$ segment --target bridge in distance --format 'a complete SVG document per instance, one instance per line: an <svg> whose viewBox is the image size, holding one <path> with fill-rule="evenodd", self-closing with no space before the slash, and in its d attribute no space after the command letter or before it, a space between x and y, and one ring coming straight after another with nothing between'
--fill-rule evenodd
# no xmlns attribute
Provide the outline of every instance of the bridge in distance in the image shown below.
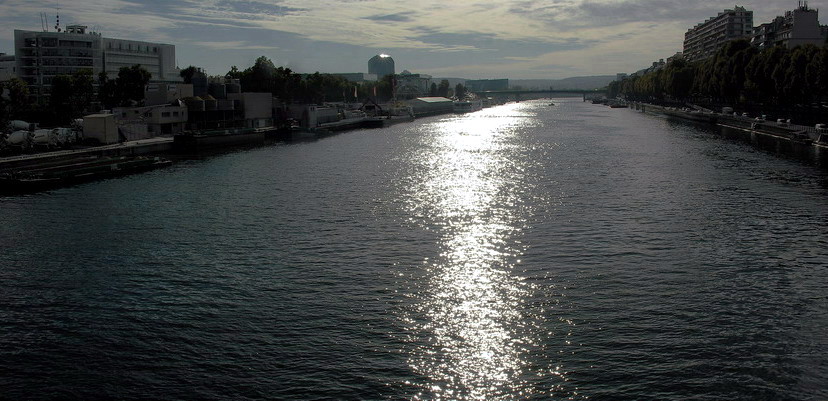
<svg viewBox="0 0 828 401"><path fill-rule="evenodd" d="M603 96L607 93L606 89L595 89L591 90L579 89L557 89L552 88L543 90L520 90L516 89L502 90L476 91L470 91L481 97L490 97L501 100L525 100L546 97L551 97L557 95L567 95L565 96L581 95L584 100Z"/></svg>

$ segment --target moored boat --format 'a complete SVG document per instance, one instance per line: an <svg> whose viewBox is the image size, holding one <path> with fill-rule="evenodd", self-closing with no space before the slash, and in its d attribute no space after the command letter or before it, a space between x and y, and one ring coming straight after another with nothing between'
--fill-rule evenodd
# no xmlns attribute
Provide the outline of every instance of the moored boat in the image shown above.
<svg viewBox="0 0 828 401"><path fill-rule="evenodd" d="M116 157L86 158L78 160L71 160L63 163L40 168L36 167L23 169L0 174L0 193L20 193L33 192L77 184L100 179L111 178L148 171L159 168L168 166L172 164L170 160L157 157L146 157L142 156L128 157Z"/></svg>
<svg viewBox="0 0 828 401"><path fill-rule="evenodd" d="M277 128L266 129L244 128L234 128L230 129L193 132L189 132L175 135L173 145L176 150L181 151L191 151L199 149L226 146L256 144L260 144L264 143L266 135L269 131L275 131Z"/></svg>

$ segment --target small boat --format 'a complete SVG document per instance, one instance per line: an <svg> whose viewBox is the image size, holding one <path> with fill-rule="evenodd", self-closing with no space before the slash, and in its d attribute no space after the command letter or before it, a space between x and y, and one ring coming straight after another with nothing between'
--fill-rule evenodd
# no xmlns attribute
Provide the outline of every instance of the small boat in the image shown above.
<svg viewBox="0 0 828 401"><path fill-rule="evenodd" d="M173 140L173 146L175 150L182 152L196 151L200 149L228 147L230 146L253 145L263 144L268 133L277 130L273 127L267 128L234 128L192 132L186 132L174 135Z"/></svg>

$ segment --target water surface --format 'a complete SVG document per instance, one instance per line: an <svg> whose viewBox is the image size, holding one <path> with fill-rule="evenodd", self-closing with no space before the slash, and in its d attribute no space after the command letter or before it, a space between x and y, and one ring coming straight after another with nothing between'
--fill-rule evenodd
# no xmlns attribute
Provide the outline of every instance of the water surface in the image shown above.
<svg viewBox="0 0 828 401"><path fill-rule="evenodd" d="M485 400L554 399L819 400L828 398L828 271L826 177L821 169L717 136L713 131L623 109L610 109L572 99L555 99L556 107L542 101L508 104L473 113L428 118L382 130L353 131L315 142L264 147L175 164L169 169L26 196L0 198L0 394L8 399L344 399Z"/></svg>

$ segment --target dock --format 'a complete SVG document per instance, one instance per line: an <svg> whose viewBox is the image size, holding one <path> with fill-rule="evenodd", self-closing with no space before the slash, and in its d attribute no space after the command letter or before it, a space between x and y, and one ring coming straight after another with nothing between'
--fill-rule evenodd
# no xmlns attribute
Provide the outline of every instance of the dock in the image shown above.
<svg viewBox="0 0 828 401"><path fill-rule="evenodd" d="M10 156L0 158L0 172L14 170L45 163L77 159L94 156L134 156L171 153L173 149L173 137L157 137L132 141L115 144L73 149L61 150L41 153Z"/></svg>

